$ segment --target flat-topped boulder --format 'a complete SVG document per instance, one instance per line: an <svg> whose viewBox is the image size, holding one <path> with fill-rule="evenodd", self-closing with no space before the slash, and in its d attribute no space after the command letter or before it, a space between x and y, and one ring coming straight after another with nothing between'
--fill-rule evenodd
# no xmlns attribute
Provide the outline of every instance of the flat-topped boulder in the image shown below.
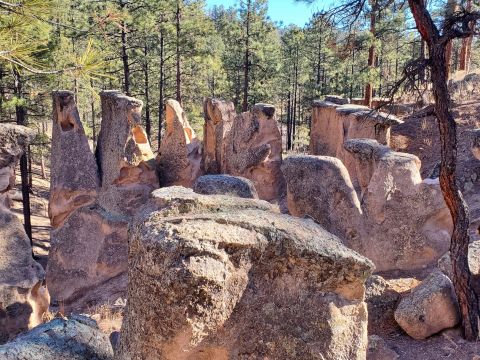
<svg viewBox="0 0 480 360"><path fill-rule="evenodd" d="M287 158L283 169L287 182L288 209L290 213L299 216L308 215L343 239L346 244L373 261L378 271L415 269L435 264L440 257L448 250L453 227L450 213L444 201L438 181L422 181L419 170L420 162L416 156L408 154L395 152L371 139L358 139L345 141L346 150L352 155L352 166L357 172L360 185L360 200L358 199L348 172L338 159L326 157L299 156Z"/></svg>
<svg viewBox="0 0 480 360"><path fill-rule="evenodd" d="M15 169L19 159L33 137L33 131L23 126L0 124L0 194L1 198L0 205L0 344L9 340L19 333L37 325L42 321L43 314L48 310L49 302L48 292L43 283L45 276L42 266L34 260L31 244L22 224L16 215L10 209L9 190L15 187Z"/></svg>
<svg viewBox="0 0 480 360"><path fill-rule="evenodd" d="M326 102L330 102L335 104L342 105L348 104L350 103L350 99L342 96L336 95L326 95L324 99Z"/></svg>
<svg viewBox="0 0 480 360"><path fill-rule="evenodd" d="M247 198L258 199L258 194L252 182L246 178L230 176L231 175L205 175L198 178L193 186L193 190L197 193L207 195L224 195L235 196L243 198Z"/></svg>
<svg viewBox="0 0 480 360"><path fill-rule="evenodd" d="M100 94L102 105L102 123L97 145L96 154L101 180L101 186L99 202L108 211L122 215L132 215L148 198L151 191L159 186L155 166L155 158L146 134L142 126L141 114L143 103L139 100L127 96L117 91L104 91Z"/></svg>
<svg viewBox="0 0 480 360"><path fill-rule="evenodd" d="M188 187L192 187L196 179L202 175L202 145L189 123L185 113L180 104L174 100L170 99L166 101L166 131L161 140L160 151L157 157L157 168L161 187L177 185Z"/></svg>
<svg viewBox="0 0 480 360"><path fill-rule="evenodd" d="M370 261L342 245L338 239L310 220L295 218L268 210L272 206L258 200L235 198L218 195L205 196L180 188L166 188L153 192L151 201L135 219L130 235L128 302L119 344L117 359L238 359L243 357L284 359L299 358L350 359L365 359L367 343L367 317L364 296L364 282L371 272L372 266Z"/></svg>
<svg viewBox="0 0 480 360"><path fill-rule="evenodd" d="M3 360L23 360L27 359L44 360L113 360L113 351L108 336L102 333L99 329L95 321L86 317L77 315L69 318L57 318L47 323L41 325L24 334L22 334L12 341L7 344L0 347L0 358Z"/></svg>
<svg viewBox="0 0 480 360"><path fill-rule="evenodd" d="M83 311L98 304L113 303L117 299L125 296L128 249L127 235L128 217L112 214L97 204L91 204L75 210L65 222L61 228L52 230L46 279L53 304L61 304L67 314L73 311Z"/></svg>
<svg viewBox="0 0 480 360"><path fill-rule="evenodd" d="M225 140L224 173L246 178L252 181L261 199L269 201L277 200L284 194L284 180L280 168L282 161L282 141L276 118L276 111L274 105L262 104L256 104L250 111L237 115Z"/></svg>
<svg viewBox="0 0 480 360"><path fill-rule="evenodd" d="M234 104L231 102L213 98L206 98L204 101L204 119L205 117L203 140L202 165L203 169L206 174L219 174L224 172L225 166L224 162L225 152L225 139L231 127L236 115Z"/></svg>
<svg viewBox="0 0 480 360"><path fill-rule="evenodd" d="M49 215L53 229L61 226L66 218L77 208L95 201L100 184L96 160L90 148L76 105L73 92L67 91L57 91L52 93L53 101L53 114L51 150L51 175L50 186Z"/></svg>

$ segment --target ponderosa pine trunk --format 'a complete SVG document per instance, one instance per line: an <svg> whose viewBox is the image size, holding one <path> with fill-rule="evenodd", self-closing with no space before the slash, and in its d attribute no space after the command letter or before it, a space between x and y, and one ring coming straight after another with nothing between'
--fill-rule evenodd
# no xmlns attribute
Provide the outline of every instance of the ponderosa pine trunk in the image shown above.
<svg viewBox="0 0 480 360"><path fill-rule="evenodd" d="M473 40L473 36L471 35L466 38L462 39L462 44L461 48L459 66L459 70L468 73L469 71L471 59L471 51ZM472 0L467 0L466 8L467 12L472 10ZM473 30L475 26L475 22L472 21L468 24L469 30Z"/></svg>
<svg viewBox="0 0 480 360"><path fill-rule="evenodd" d="M376 16L377 0L371 0L370 2L372 7L370 15L370 31L372 38L373 42L369 49L368 62L368 68L370 72L375 66L375 49L376 27ZM365 106L372 107L373 91L373 84L371 83L371 79L369 79L365 87L364 102Z"/></svg>
<svg viewBox="0 0 480 360"><path fill-rule="evenodd" d="M451 240L450 253L453 273L452 280L460 308L465 339L472 341L478 341L479 331L478 299L472 285L472 278L468 263L469 227L469 216L468 209L457 183L456 175L457 155L457 137L456 124L451 111L451 101L447 83L448 79L448 66L446 52L447 44L441 36L422 0L409 0L409 5L419 31L422 37L428 44L430 58L431 74L435 104L434 106L439 128L441 144L441 160L440 183L443 195L452 217L454 228Z"/></svg>
<svg viewBox="0 0 480 360"><path fill-rule="evenodd" d="M244 112L248 111L248 106L249 84L250 58L250 29L251 7L251 0L247 0L247 8L246 29L245 48L244 69L244 73L243 96L243 102L242 109Z"/></svg>
<svg viewBox="0 0 480 360"><path fill-rule="evenodd" d="M182 94L181 73L181 48L180 44L181 28L181 2L184 0L177 0L177 4L175 16L176 32L176 100L182 105Z"/></svg>
<svg viewBox="0 0 480 360"><path fill-rule="evenodd" d="M121 53L123 67L124 77L124 90L125 94L129 96L131 95L130 90L130 74L129 59L127 47L127 37L126 24L123 20L121 23ZM122 9L126 6L122 1L121 7Z"/></svg>
<svg viewBox="0 0 480 360"><path fill-rule="evenodd" d="M145 37L144 52L144 62L143 67L144 75L145 109L145 129L147 136L148 140L151 141L151 125L150 104L149 81L149 72L147 56L148 56L148 50L146 38Z"/></svg>

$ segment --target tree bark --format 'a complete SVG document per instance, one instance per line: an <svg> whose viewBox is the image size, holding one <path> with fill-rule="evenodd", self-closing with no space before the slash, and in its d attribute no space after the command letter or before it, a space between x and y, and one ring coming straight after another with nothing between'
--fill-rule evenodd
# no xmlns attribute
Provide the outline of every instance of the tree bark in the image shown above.
<svg viewBox="0 0 480 360"><path fill-rule="evenodd" d="M181 105L182 101L181 66L181 53L180 49L181 49L180 43L181 29L181 2L184 0L177 0L176 15L175 14L176 28L176 99Z"/></svg>
<svg viewBox="0 0 480 360"><path fill-rule="evenodd" d="M432 85L435 102L434 106L439 128L441 144L441 160L440 183L443 195L452 217L454 228L451 240L450 253L453 273L452 280L460 308L465 339L472 341L478 341L479 330L478 299L472 285L472 278L468 262L469 228L469 215L468 208L458 187L456 176L457 152L457 138L456 123L451 112L451 101L447 86L448 76L448 67L446 51L447 45L442 41L439 31L426 8L421 0L409 0L409 5L415 20L417 28L428 45L430 57Z"/></svg>
<svg viewBox="0 0 480 360"><path fill-rule="evenodd" d="M372 36L372 40L373 42L369 49L368 62L368 67L369 71L375 68L375 49L376 27L376 14L377 0L371 0L370 2L372 7L370 17L370 32ZM365 85L364 104L369 107L373 106L372 105L373 91L373 85L369 78L369 82Z"/></svg>
<svg viewBox="0 0 480 360"><path fill-rule="evenodd" d="M127 33L126 24L123 20L121 23L121 45L122 59L124 75L124 91L126 95L131 95L130 90L130 77L129 58L127 48ZM126 5L122 0L120 6L123 11Z"/></svg>
<svg viewBox="0 0 480 360"><path fill-rule="evenodd" d="M160 150L161 136L164 112L164 90L165 86L164 81L164 68L165 64L164 51L164 39L163 30L161 27L159 34L159 54L160 58L159 81L159 92L158 115L158 150ZM160 19L160 22L163 22L163 14Z"/></svg>
<svg viewBox="0 0 480 360"><path fill-rule="evenodd" d="M469 36L469 37L462 39L462 43L460 55L460 59L459 70L468 73L469 71L471 59L471 50L473 39L473 35ZM472 10L472 0L467 0L466 8L467 12ZM475 22L471 21L468 26L469 30L473 30L475 26Z"/></svg>
<svg viewBox="0 0 480 360"><path fill-rule="evenodd" d="M148 50L146 38L145 34L144 55L144 68L143 66L144 74L144 81L145 103L145 129L147 137L150 142L151 136L151 124L150 107L149 84L149 73L147 55L148 57Z"/></svg>

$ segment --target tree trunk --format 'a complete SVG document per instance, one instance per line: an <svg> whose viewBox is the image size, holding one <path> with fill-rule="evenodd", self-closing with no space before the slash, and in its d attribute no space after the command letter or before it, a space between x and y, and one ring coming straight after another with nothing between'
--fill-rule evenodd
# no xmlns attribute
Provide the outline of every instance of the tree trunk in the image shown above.
<svg viewBox="0 0 480 360"><path fill-rule="evenodd" d="M448 66L446 52L446 46L441 41L438 30L422 0L409 0L409 5L415 20L417 28L428 45L429 49L431 68L431 75L435 102L434 106L439 128L441 145L441 160L440 183L443 195L452 217L454 228L451 240L450 253L453 273L452 280L459 304L465 339L472 341L478 341L479 331L478 299L472 285L472 278L468 262L469 228L469 213L456 179L457 147L456 123L451 112L451 101L447 83L448 79Z"/></svg>
<svg viewBox="0 0 480 360"><path fill-rule="evenodd" d="M124 75L124 91L126 95L131 95L130 90L130 75L129 60L127 48L127 33L126 24L123 20L121 23L121 43L122 59ZM122 0L121 5L122 10L126 7Z"/></svg>
<svg viewBox="0 0 480 360"><path fill-rule="evenodd" d="M95 99L93 93L90 100L91 113L92 119L92 133L93 147L95 150L96 142L96 132L95 113ZM92 79L91 78L90 84L93 90L94 87L94 84Z"/></svg>
<svg viewBox="0 0 480 360"><path fill-rule="evenodd" d="M30 240L30 243L33 249L31 218L30 199L29 183L28 160L27 150L22 155L20 159L21 186L24 223L25 231ZM21 104L16 106L16 121L18 125L27 126L26 115L26 108ZM16 70L14 70L15 86L15 94L21 99L23 98L22 89L22 83L20 75Z"/></svg>
<svg viewBox="0 0 480 360"><path fill-rule="evenodd" d="M473 35L466 38L462 39L462 43L460 55L460 61L459 70L467 73L469 72L471 57L471 50L473 39ZM466 8L467 12L472 10L472 0L467 0ZM475 26L475 22L471 21L468 26L470 30L473 30Z"/></svg>
<svg viewBox="0 0 480 360"><path fill-rule="evenodd" d="M165 63L164 54L164 40L163 31L161 28L159 36L159 52L160 58L159 81L159 93L158 116L158 150L160 149L161 137L162 126L163 122L164 108L164 86L165 88L164 79L164 67ZM161 22L163 22L163 15L161 18Z"/></svg>
<svg viewBox="0 0 480 360"><path fill-rule="evenodd" d="M247 7L246 30L245 47L244 70L244 75L243 98L243 104L242 109L244 112L248 111L248 105L249 85L249 81L250 59L250 29L251 7L251 0L247 0Z"/></svg>
<svg viewBox="0 0 480 360"><path fill-rule="evenodd" d="M371 0L370 2L372 7L370 17L370 30L372 37L373 42L369 49L368 62L368 67L369 71L375 68L375 49L376 27L376 10L377 4L376 0ZM373 85L370 79L369 80L365 87L364 102L365 106L372 107L373 89Z"/></svg>
<svg viewBox="0 0 480 360"><path fill-rule="evenodd" d="M149 86L148 59L147 61L148 50L146 38L145 37L144 52L144 81L145 103L145 128L148 139L150 142L151 136L151 126L150 107Z"/></svg>
<svg viewBox="0 0 480 360"><path fill-rule="evenodd" d="M181 0L177 0L176 14L175 18L176 22L176 99L181 105L182 101L181 77L181 54L180 50L181 22Z"/></svg>

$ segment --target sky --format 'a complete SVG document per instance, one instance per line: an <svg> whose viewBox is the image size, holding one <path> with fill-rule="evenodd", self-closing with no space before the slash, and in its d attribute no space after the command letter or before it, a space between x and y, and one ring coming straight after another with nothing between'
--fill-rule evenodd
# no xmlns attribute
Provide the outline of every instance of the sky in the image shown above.
<svg viewBox="0 0 480 360"><path fill-rule="evenodd" d="M329 4L333 3L333 0L317 0L314 4L310 5L299 3L295 3L294 0L269 0L268 12L269 16L273 21L280 22L282 21L285 25L294 24L301 26L306 24L314 12L324 8ZM234 6L239 0L206 0L207 4L207 7L211 7L215 5L223 5L226 7Z"/></svg>

